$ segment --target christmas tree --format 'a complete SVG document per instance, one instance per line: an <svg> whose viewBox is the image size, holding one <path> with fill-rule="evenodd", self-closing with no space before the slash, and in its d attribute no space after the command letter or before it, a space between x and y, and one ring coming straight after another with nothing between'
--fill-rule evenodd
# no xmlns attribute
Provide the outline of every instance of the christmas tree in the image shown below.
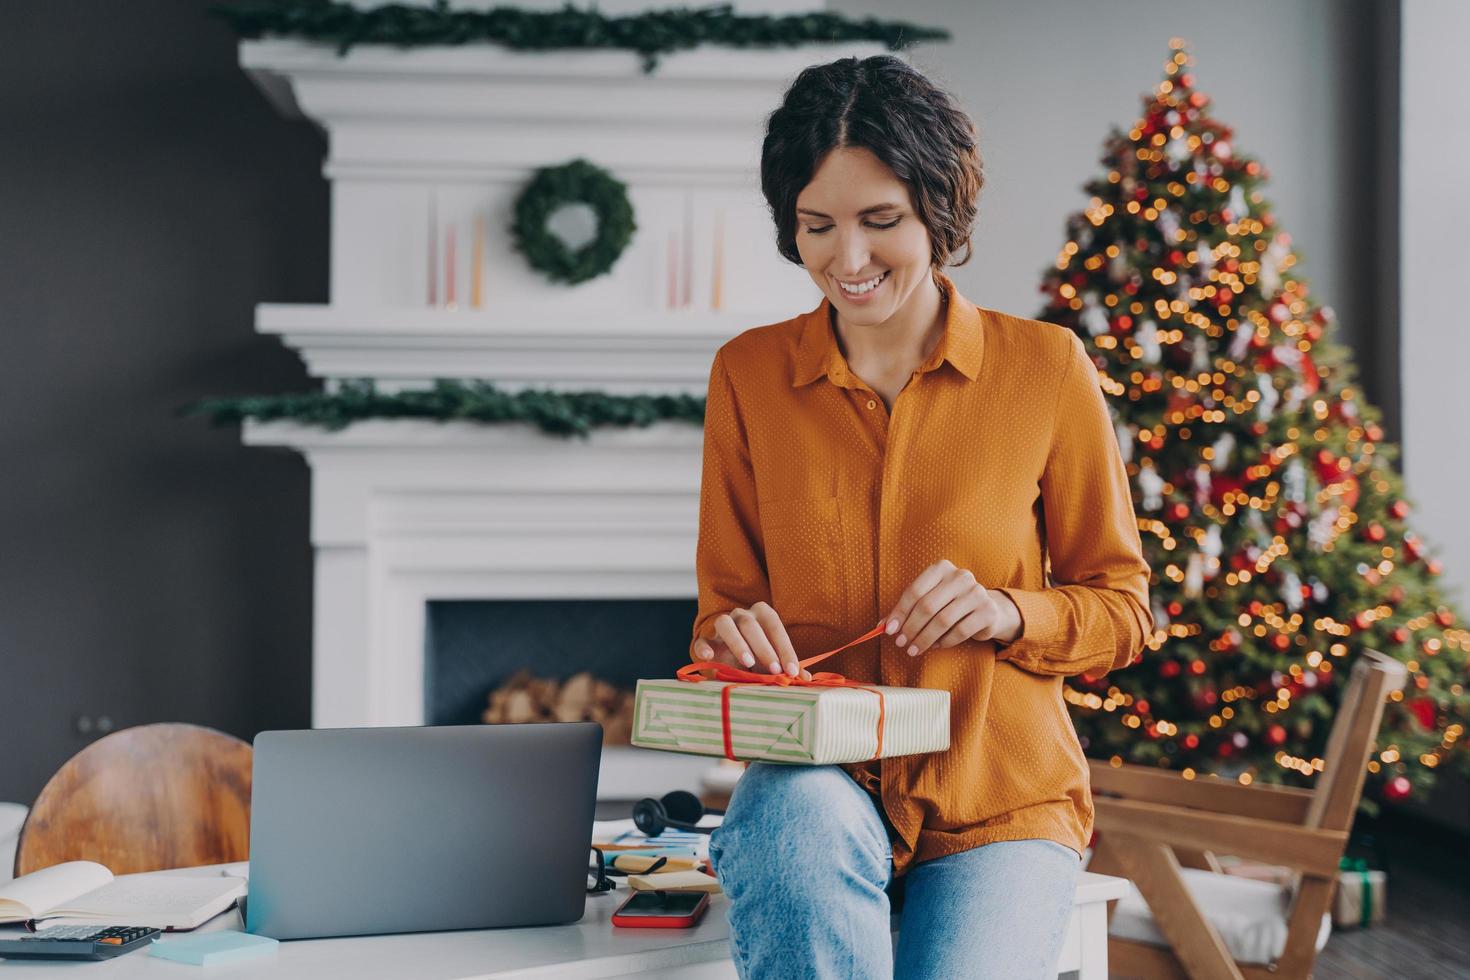
<svg viewBox="0 0 1470 980"><path fill-rule="evenodd" d="M1037 318L1069 326L1082 338L1098 369L1127 466L1151 581L1155 631L1145 654L1129 669L1100 678L1078 677L1064 689L1087 754L1170 768L1187 776L1309 784L1320 769L1334 710L1356 655L1370 647L1405 661L1410 681L1388 706L1364 799L1401 799L1428 786L1437 770L1466 762L1457 748L1467 712L1466 665L1470 641L1438 584L1441 566L1407 525L1410 510L1376 411L1363 397L1330 308L1318 304L1293 269L1298 259L1258 189L1268 177L1262 165L1232 147L1232 130L1209 114L1210 100L1194 88L1190 55L1176 39L1161 82L1130 132L1112 131L1102 161L1107 173L1088 184L1089 206L1068 218L1068 240L1041 285L1047 304Z"/></svg>

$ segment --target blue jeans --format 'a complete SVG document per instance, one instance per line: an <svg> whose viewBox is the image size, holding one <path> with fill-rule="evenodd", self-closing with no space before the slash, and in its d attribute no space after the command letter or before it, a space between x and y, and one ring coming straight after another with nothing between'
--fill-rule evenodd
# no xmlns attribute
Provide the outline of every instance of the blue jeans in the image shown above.
<svg viewBox="0 0 1470 980"><path fill-rule="evenodd" d="M853 978L1052 980L1072 908L1080 860L1072 849L1046 839L999 842L917 864L900 881L903 891L896 952L891 937L892 848L885 824L871 796L840 768L753 763L736 785L724 822L710 838L711 859L728 899L732 954L739 977L755 980Z"/></svg>

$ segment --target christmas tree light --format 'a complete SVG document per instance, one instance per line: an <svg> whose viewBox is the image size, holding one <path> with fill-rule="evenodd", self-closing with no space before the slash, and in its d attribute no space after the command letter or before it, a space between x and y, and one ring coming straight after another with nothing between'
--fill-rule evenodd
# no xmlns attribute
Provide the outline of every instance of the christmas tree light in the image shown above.
<svg viewBox="0 0 1470 980"><path fill-rule="evenodd" d="M1109 402L1129 475L1151 579L1155 632L1138 664L1113 676L1075 678L1064 690L1088 755L1171 768L1188 776L1308 784L1322 769L1326 738L1354 656L1367 647L1405 661L1410 684L1389 703L1364 798L1403 799L1450 762L1465 766L1466 753L1456 751L1470 703L1464 687L1470 640L1437 584L1442 567L1406 524L1410 511L1376 412L1361 396L1348 349L1335 340L1336 321L1293 270L1299 260L1260 192L1267 171L1232 145L1232 130L1209 115L1210 100L1196 90L1189 53L1176 38L1162 80L1129 132L1112 131L1102 160L1107 172L1087 185L1090 203L1068 219L1068 239L1041 284L1047 301L1038 318L1073 328L1087 344Z"/></svg>

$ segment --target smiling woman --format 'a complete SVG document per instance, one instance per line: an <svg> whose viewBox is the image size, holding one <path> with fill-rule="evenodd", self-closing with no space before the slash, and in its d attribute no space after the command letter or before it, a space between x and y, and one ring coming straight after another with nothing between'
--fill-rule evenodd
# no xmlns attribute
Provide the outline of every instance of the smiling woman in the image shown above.
<svg viewBox="0 0 1470 980"><path fill-rule="evenodd" d="M798 676L798 659L884 625L883 633L834 657L831 668L858 682L947 690L951 697L949 750L842 767L753 764L738 783L710 851L727 896L735 963L742 976L1044 977L1053 973L1092 819L1087 767L1062 698L1062 677L1124 667L1140 652L1151 629L1147 582L1128 481L1095 369L1078 338L1065 328L975 307L940 269L968 246L982 177L973 124L950 96L898 58L884 56L813 66L800 74L767 124L761 179L783 257L805 268L825 297L815 311L747 331L722 346L712 366L706 412L697 569L700 596L690 657ZM903 901L898 951L890 945L889 913Z"/></svg>

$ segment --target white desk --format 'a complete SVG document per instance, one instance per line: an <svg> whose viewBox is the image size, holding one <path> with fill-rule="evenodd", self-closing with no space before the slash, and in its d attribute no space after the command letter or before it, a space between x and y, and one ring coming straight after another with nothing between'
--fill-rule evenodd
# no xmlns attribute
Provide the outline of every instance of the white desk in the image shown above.
<svg viewBox="0 0 1470 980"><path fill-rule="evenodd" d="M57 980L67 973L117 980L204 977L214 980L320 980L340 977L355 980L493 980L497 978L599 978L637 976L659 980L728 980L736 975L730 958L725 897L713 896L711 908L698 926L685 930L613 928L608 920L612 911L628 892L622 885L612 893L588 897L586 915L578 923L568 926L399 935L282 942L276 954L236 965L198 967L154 958L142 949L109 961L87 962L0 960L0 980L48 977ZM1107 901L1122 897L1128 884L1121 879L1083 873L1059 969L1080 971L1079 980L1107 980ZM233 910L208 923L205 929L241 929L239 914ZM0 934L20 934L20 927L0 927ZM189 869L197 873L218 873L211 869Z"/></svg>

